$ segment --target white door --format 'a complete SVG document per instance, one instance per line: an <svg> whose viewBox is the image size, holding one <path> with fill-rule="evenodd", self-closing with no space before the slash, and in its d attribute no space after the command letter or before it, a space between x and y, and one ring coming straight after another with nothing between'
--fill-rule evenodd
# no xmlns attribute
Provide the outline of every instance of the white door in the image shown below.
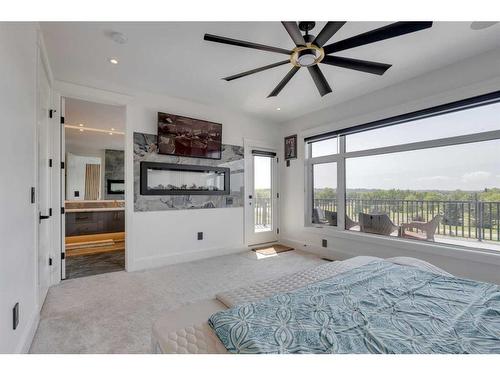
<svg viewBox="0 0 500 375"><path fill-rule="evenodd" d="M278 230L277 223L277 159L275 150L256 148L252 148L248 154L249 159L248 168L249 166L248 184L246 204L246 241L248 245L253 245L277 241Z"/></svg>
<svg viewBox="0 0 500 375"><path fill-rule="evenodd" d="M66 154L65 149L65 129L64 125L61 120L60 123L60 149L61 161L64 162L64 167L61 171L60 187L61 197L60 206L61 208L65 207L66 195L66 173L67 169L65 157ZM65 236L66 238L65 229L65 214L61 214L61 234L60 238L61 260L61 280L66 279L66 271L65 258L66 254L65 247ZM60 109L60 115L63 119L65 116L65 98L61 96Z"/></svg>
<svg viewBox="0 0 500 375"><path fill-rule="evenodd" d="M50 283L50 265L49 265L51 250L51 197L51 167L49 163L51 146L50 139L50 122L49 118L50 102L50 86L48 78L41 59L39 59L37 98L37 129L38 151L38 169L37 173L38 177L37 211L38 215L38 270L37 274L39 307L41 308L45 299Z"/></svg>

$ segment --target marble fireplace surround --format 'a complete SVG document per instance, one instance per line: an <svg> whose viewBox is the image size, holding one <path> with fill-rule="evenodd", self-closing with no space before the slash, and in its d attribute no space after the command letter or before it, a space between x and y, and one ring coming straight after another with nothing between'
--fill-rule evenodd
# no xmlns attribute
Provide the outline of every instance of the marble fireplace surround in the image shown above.
<svg viewBox="0 0 500 375"><path fill-rule="evenodd" d="M243 207L244 187L244 147L226 144L222 144L222 156L220 160L206 159L157 154L157 136L153 134L148 134L135 132L133 137L134 145L134 211L138 212L155 211L175 210L220 208ZM229 168L230 172L230 186L228 195L141 195L140 177L141 167L141 162L151 162Z"/></svg>

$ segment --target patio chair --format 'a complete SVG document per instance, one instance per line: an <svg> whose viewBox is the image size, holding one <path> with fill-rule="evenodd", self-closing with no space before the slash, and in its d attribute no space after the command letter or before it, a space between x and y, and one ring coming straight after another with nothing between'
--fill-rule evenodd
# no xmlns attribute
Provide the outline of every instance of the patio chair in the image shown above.
<svg viewBox="0 0 500 375"><path fill-rule="evenodd" d="M315 224L328 224L324 211L320 208L313 208L312 217L312 223Z"/></svg>
<svg viewBox="0 0 500 375"><path fill-rule="evenodd" d="M330 211L321 209L322 208L314 208L313 211L313 215L312 222L315 224L322 224L332 226L336 226L337 224L337 212Z"/></svg>
<svg viewBox="0 0 500 375"><path fill-rule="evenodd" d="M337 212L325 210L325 217L328 222L329 225L332 226L337 226Z"/></svg>
<svg viewBox="0 0 500 375"><path fill-rule="evenodd" d="M439 224L444 217L441 215L436 215L433 219L428 222L420 221L412 221L409 223L402 223L401 228L402 237L405 238L421 240L434 241L434 236L436 231ZM414 229L421 231L421 233L411 231Z"/></svg>
<svg viewBox="0 0 500 375"><path fill-rule="evenodd" d="M359 223L354 221L347 215L345 217L345 229L349 230L350 229L356 226L359 226Z"/></svg>
<svg viewBox="0 0 500 375"><path fill-rule="evenodd" d="M394 224L391 220L387 214L371 214L359 213L359 223L361 232L371 233L385 235L390 235L397 230L399 234L400 227Z"/></svg>

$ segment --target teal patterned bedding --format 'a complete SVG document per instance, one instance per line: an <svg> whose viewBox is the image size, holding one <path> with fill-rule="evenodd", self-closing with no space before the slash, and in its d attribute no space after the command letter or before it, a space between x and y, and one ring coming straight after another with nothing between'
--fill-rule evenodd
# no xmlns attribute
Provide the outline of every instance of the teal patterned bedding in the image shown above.
<svg viewBox="0 0 500 375"><path fill-rule="evenodd" d="M358 268L294 291L280 294L257 302L238 306L212 315L209 320L210 325L230 353L500 353L500 286L491 284L435 274L414 267L397 265L384 261L375 261Z"/></svg>

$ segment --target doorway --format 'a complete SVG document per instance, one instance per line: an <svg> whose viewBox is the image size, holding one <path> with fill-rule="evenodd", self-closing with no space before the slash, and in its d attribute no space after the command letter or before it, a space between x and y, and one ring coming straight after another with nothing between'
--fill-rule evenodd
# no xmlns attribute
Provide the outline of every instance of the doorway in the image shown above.
<svg viewBox="0 0 500 375"><path fill-rule="evenodd" d="M111 272L125 270L125 177L124 158L125 136L125 107L98 103L72 98L63 98L62 105L64 116L62 151L65 166L61 184L62 188L65 213L62 228L64 240L62 261L62 279L76 278Z"/></svg>
<svg viewBox="0 0 500 375"><path fill-rule="evenodd" d="M249 155L249 168L247 196L246 217L246 241L248 245L253 245L273 242L277 241L279 230L277 224L277 200L278 196L277 183L277 159L275 150L260 148L251 148Z"/></svg>

